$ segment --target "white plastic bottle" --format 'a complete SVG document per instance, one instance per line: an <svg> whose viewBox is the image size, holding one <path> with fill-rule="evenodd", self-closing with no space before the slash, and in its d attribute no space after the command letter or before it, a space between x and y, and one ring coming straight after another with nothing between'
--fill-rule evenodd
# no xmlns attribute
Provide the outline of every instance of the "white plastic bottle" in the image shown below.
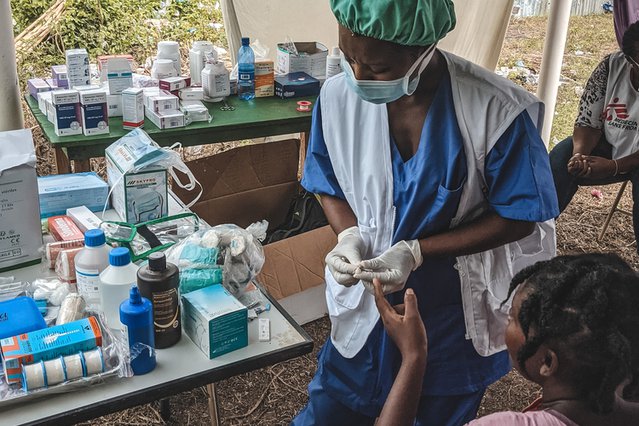
<svg viewBox="0 0 639 426"><path fill-rule="evenodd" d="M101 280L100 293L101 307L106 318L107 326L114 330L119 330L123 327L120 321L120 305L123 301L128 299L131 287L136 284L138 266L131 262L129 250L126 248L114 248L109 255L109 261L110 265L100 274L100 282Z"/></svg>
<svg viewBox="0 0 639 426"><path fill-rule="evenodd" d="M167 59L171 60L176 71L176 76L181 76L181 57L179 49L179 43L176 41L160 41L158 44L157 59Z"/></svg>
<svg viewBox="0 0 639 426"><path fill-rule="evenodd" d="M214 50L213 42L205 41L195 41L192 46L189 52L189 64L191 80L191 86L197 86L202 84L201 79L201 73L205 66L206 60L206 53Z"/></svg>
<svg viewBox="0 0 639 426"><path fill-rule="evenodd" d="M111 248L106 245L104 232L100 229L90 229L85 234L85 248L80 251L76 256L74 261L75 265L77 285L79 294L83 297L88 305L94 307L99 307L100 301L100 275L109 265L109 255Z"/></svg>
<svg viewBox="0 0 639 426"><path fill-rule="evenodd" d="M218 61L217 52L215 50L206 53L206 65L201 74L202 83L204 94L204 100L210 102L220 102L226 97L230 95L230 79L229 72L221 61Z"/></svg>
<svg viewBox="0 0 639 426"><path fill-rule="evenodd" d="M326 67L326 77L327 79L342 72L340 63L341 59L340 55L340 51L338 47L333 47L330 54L327 58Z"/></svg>

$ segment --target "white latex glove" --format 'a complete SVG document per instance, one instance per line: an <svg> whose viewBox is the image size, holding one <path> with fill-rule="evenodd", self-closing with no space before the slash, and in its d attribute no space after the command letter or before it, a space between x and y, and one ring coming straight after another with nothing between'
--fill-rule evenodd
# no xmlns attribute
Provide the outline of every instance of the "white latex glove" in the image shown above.
<svg viewBox="0 0 639 426"><path fill-rule="evenodd" d="M362 255L365 251L365 246L357 226L354 226L341 232L338 236L338 242L334 249L326 256L325 260L330 272L339 284L349 287L357 283L359 280L353 277L353 275L362 259Z"/></svg>
<svg viewBox="0 0 639 426"><path fill-rule="evenodd" d="M403 289L410 273L416 269L422 264L423 259L418 239L417 240L401 241L395 244L384 253L378 257L360 262L358 270L353 274L354 278L365 282L372 283L373 279L379 279L381 283L384 294L392 293ZM366 285L368 291L372 291L372 286Z"/></svg>

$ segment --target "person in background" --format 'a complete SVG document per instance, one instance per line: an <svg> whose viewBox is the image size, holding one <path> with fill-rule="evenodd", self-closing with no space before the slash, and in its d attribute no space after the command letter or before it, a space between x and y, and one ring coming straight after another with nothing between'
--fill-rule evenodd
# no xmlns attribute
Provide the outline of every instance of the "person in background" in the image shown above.
<svg viewBox="0 0 639 426"><path fill-rule="evenodd" d="M515 276L510 287L509 294L515 293L505 337L510 356L515 367L523 377L542 386L542 396L523 413L508 412L496 413L470 422L468 426L525 425L551 426L576 425L626 426L639 424L639 404L629 402L639 397L639 276L615 254L588 254L572 256L562 256L528 267Z"/></svg>
<svg viewBox="0 0 639 426"><path fill-rule="evenodd" d="M550 153L551 166L559 204L559 208L562 212L568 206L579 186L604 185L628 180L632 181L633 208L632 213L635 238L639 238L639 92L639 21L628 27L623 36L622 50L606 56L589 78L579 104L579 111L574 128L573 135L557 144Z"/></svg>
<svg viewBox="0 0 639 426"><path fill-rule="evenodd" d="M437 49L437 44L455 25L454 7L451 0L330 0L330 4L339 24L339 42L344 72L325 81L315 107L302 184L307 190L318 195L327 218L339 240L327 257L326 296L332 326L331 336L318 355L318 371L309 385L309 402L291 423L295 425L371 425L380 414L401 364L401 354L379 320L370 282L378 278L391 305L403 302L405 289L411 289L417 297L420 316L429 333L429 360L423 379L415 424L432 426L461 425L474 418L486 387L511 370L502 335L506 325L507 308L501 306L514 271L535 256L548 258L554 255L554 223L541 224L559 214L546 149L538 133L542 108L538 99L513 83L467 61Z"/></svg>

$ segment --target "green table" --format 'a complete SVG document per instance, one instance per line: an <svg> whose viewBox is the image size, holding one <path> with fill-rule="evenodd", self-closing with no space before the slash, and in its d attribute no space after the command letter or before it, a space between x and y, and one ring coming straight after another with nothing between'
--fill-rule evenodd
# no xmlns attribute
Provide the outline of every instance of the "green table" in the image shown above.
<svg viewBox="0 0 639 426"><path fill-rule="evenodd" d="M229 97L228 104L235 107L235 111L220 111L221 103L205 103L214 119L210 122L196 122L185 127L165 130L159 130L149 119L145 120L144 130L161 146L168 146L180 141L183 146L201 145L293 133L302 133L302 154L303 156L307 134L310 130L312 115L308 112L296 112L297 102L301 99L259 98L249 101L243 101L235 97ZM129 131L122 128L122 117L113 117L109 119L110 133L96 136L57 136L54 131L54 127L40 111L37 102L29 95L25 95L25 100L47 139L55 149L56 163L59 173L70 173L70 160L75 162L74 171L88 171L90 158L104 156L105 148ZM312 97L308 99L314 103L316 98Z"/></svg>

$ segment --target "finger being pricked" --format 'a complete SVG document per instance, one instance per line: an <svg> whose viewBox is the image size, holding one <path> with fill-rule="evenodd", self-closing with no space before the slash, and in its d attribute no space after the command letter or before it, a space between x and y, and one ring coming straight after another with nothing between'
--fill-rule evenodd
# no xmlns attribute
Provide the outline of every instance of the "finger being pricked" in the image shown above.
<svg viewBox="0 0 639 426"><path fill-rule="evenodd" d="M374 279L373 281L375 301L377 308L384 323L386 323L392 319L399 319L400 314L397 313L389 303L384 296L381 283L378 279Z"/></svg>

